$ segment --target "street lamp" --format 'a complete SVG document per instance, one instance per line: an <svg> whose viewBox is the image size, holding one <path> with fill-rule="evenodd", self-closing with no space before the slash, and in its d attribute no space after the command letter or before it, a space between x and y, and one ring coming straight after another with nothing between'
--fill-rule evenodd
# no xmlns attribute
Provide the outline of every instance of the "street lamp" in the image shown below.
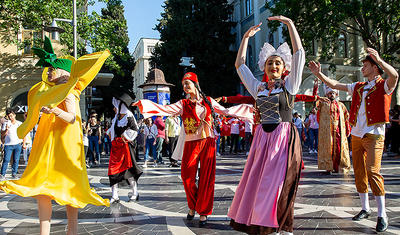
<svg viewBox="0 0 400 235"><path fill-rule="evenodd" d="M77 57L77 27L76 4L76 0L73 0L73 20L57 18L54 18L52 22L51 26L45 26L44 29L46 31L52 33L53 39L58 40L59 38L59 33L62 33L66 31L58 26L56 22L57 21L61 21L70 23L73 27L73 45L74 49L73 50L73 55L76 59Z"/></svg>

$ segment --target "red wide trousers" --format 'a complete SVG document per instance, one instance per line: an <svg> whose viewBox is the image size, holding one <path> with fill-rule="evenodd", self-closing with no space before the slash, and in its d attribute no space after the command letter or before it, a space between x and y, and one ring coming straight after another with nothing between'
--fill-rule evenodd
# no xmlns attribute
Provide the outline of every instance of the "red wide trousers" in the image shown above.
<svg viewBox="0 0 400 235"><path fill-rule="evenodd" d="M185 142L181 165L181 175L187 199L189 209L197 211L198 214L203 215L209 215L212 213L214 197L215 171L216 169L216 147L215 138L207 138L199 140ZM196 175L199 165L200 161L200 166L198 188L196 185Z"/></svg>

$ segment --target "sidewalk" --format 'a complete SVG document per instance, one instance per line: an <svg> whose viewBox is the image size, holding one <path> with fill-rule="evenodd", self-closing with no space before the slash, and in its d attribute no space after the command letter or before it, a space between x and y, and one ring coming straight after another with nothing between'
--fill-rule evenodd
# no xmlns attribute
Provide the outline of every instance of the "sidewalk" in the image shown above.
<svg viewBox="0 0 400 235"><path fill-rule="evenodd" d="M113 204L110 208L104 207L88 206L79 210L79 234L180 234L184 235L197 234L244 234L232 230L229 226L229 219L226 215L242 173L246 159L245 155L223 155L217 158L217 164L214 207L213 215L209 217L209 223L201 229L198 225L198 214L192 222L185 219L188 210L184 191L180 176L180 168L170 168L166 165L156 168L151 167L144 169L144 174L139 180L140 202L128 202L127 194L131 191L127 186L120 188L121 203ZM303 171L295 206L294 234L375 234L376 216L376 205L371 193L370 200L373 213L369 219L358 222L351 221L351 217L360 211L358 195L355 189L353 174L346 177L339 175L328 175L324 172L317 170L316 155L304 154L304 161L306 169ZM8 195L0 191L0 234L39 234L39 226L37 216L37 207L35 199ZM385 178L386 202L390 225L389 230L384 234L400 234L400 160L384 156L382 164L382 172ZM88 169L88 173L91 186L102 196L106 198L111 198L111 191L108 185L107 169L108 157L102 155L101 164ZM52 234L65 234L66 224L66 216L65 207L53 204ZM23 165L19 171L23 172Z"/></svg>

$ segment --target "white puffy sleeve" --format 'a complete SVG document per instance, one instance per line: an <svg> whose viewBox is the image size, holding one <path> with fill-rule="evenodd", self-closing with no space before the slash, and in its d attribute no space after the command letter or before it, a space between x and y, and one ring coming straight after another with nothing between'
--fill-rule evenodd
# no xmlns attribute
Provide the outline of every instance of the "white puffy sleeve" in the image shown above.
<svg viewBox="0 0 400 235"><path fill-rule="evenodd" d="M305 63L305 52L303 48L301 48L296 52L292 58L292 66L291 70L289 74L285 79L285 85L286 89L291 95L295 95L298 93L302 80L302 75Z"/></svg>
<svg viewBox="0 0 400 235"><path fill-rule="evenodd" d="M242 64L237 70L237 72L241 80L250 94L255 98L257 97L258 89L259 86L262 82L256 79L248 67L244 64Z"/></svg>

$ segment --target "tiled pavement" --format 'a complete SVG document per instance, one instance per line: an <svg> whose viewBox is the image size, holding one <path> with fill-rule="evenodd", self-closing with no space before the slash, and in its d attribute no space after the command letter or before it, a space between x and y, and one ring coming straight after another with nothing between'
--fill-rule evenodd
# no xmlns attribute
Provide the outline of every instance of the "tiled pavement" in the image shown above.
<svg viewBox="0 0 400 235"><path fill-rule="evenodd" d="M127 195L130 191L128 186L120 188L121 203L113 204L110 208L104 207L88 206L79 210L79 234L189 234L243 234L232 230L229 226L229 220L226 215L242 172L246 160L245 155L224 155L217 158L217 165L214 210L207 226L199 228L197 215L194 221L189 221L185 219L188 209L186 203L185 195L181 181L179 168L160 167L156 168L148 167L139 181L140 202L127 202ZM359 211L359 200L355 188L353 175L346 176L338 175L328 175L324 172L317 170L316 155L304 154L305 170L303 171L295 206L294 234L375 234L376 214L376 205L370 193L371 205L374 212L370 219L358 222L351 221L351 217ZM0 192L0 234L39 234L39 227L35 200L31 198L24 198ZM390 226L386 234L400 234L400 159L393 157L383 157L382 172L385 178L386 198L387 209L390 220ZM87 169L91 185L100 195L107 198L111 198L111 191L108 185L107 164ZM66 216L65 207L54 204L51 234L65 234L66 228ZM102 162L108 162L105 157ZM25 166L21 166L21 173Z"/></svg>

